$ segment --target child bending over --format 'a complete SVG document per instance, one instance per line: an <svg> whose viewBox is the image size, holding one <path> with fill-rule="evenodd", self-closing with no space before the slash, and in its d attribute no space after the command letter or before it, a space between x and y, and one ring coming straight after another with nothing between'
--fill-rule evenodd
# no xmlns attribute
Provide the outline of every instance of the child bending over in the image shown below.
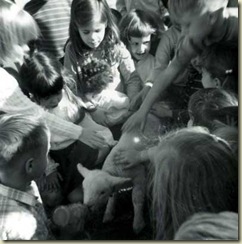
<svg viewBox="0 0 242 244"><path fill-rule="evenodd" d="M34 181L43 175L47 164L47 156L49 148L50 134L45 124L39 118L30 116L26 116L18 114L2 114L0 117L0 214L1 218L0 225L0 240L49 240L51 235L48 229L47 220L41 200L38 189Z"/></svg>
<svg viewBox="0 0 242 244"><path fill-rule="evenodd" d="M114 142L111 132L109 129L94 122L85 108L85 104L71 92L67 85L70 81L67 76L63 73L63 69L59 61L51 58L43 52L35 52L26 60L21 69L21 73L22 85L32 99L34 101L51 113L63 119L86 128L90 128L93 129L105 139L109 146L105 146L98 150L92 148L81 142L67 139L61 143L59 143L57 138L52 134L51 147L52 150L50 154L53 159L60 164L59 171L63 178L63 186L64 196L68 196L69 201L76 201L75 197L81 197L81 195L75 194L76 190L80 190L82 179L77 172L76 165L80 161L89 168L97 167L105 158ZM53 174L57 177L57 172L55 171L51 175L47 176L47 185L49 184L48 179L54 178Z"/></svg>

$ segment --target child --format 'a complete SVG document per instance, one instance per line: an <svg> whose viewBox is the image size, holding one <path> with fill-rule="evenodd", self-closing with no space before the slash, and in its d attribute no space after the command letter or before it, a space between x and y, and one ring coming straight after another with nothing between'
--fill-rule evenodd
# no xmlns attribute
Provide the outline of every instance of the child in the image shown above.
<svg viewBox="0 0 242 244"><path fill-rule="evenodd" d="M128 51L122 43L120 42L117 27L113 20L111 11L105 0L100 1L96 0L73 0L71 8L70 38L70 42L67 45L65 53L64 64L65 67L72 75L77 85L78 95L87 100L83 90L83 85L84 79L81 73L81 67L91 62L92 58L103 59L112 67L113 81L108 84L108 88L111 92L115 90L127 94L130 100L140 91L140 79L135 73L135 68L131 57ZM99 115L95 117L95 121L101 124L105 124L105 114L97 108L97 111L93 112L92 115L96 113Z"/></svg>
<svg viewBox="0 0 242 244"><path fill-rule="evenodd" d="M189 101L188 108L188 112L190 119L187 126L190 127L195 125L207 127L211 132L225 125L230 125L230 121L233 120L235 124L238 122L238 101L235 95L226 91L222 89L212 88L208 88L206 89L202 89L194 93L191 97ZM149 163L156 149L156 147L147 150L141 151L130 150L124 151L119 151L115 156L115 162L118 164L126 164L126 168L133 167L141 163ZM224 138L225 140L228 138Z"/></svg>
<svg viewBox="0 0 242 244"><path fill-rule="evenodd" d="M212 1L206 0L197 0L199 1L191 0L172 0L168 2L168 7L171 14L174 17L175 21L181 25L182 33L179 43L179 47L175 56L168 67L159 73L154 80L154 84L137 112L130 117L125 123L122 130L130 130L138 125L143 130L147 114L155 101L168 86L172 84L178 75L185 69L192 59L201 54L206 48L215 43L228 42L232 42L236 44L238 41L238 10L226 8L228 1L226 0L216 0Z"/></svg>
<svg viewBox="0 0 242 244"><path fill-rule="evenodd" d="M63 119L86 128L91 128L96 130L98 134L102 135L105 139L107 144L112 146L114 142L111 132L109 129L97 124L93 121L88 113L86 113L83 102L73 94L67 86L68 78L63 72L63 68L58 60L52 59L44 53L40 52L34 52L28 59L26 58L24 63L21 68L22 87L27 91L34 101L51 113ZM110 148L104 145L100 150L95 150L82 143L73 140L67 139L60 144L57 139L53 134L51 144L51 154L55 161L60 163L60 171L63 178L64 194L71 201L76 201L75 196L78 195L75 190L80 190L82 179L77 172L76 165L80 161L89 168L93 168L102 162L109 152Z"/></svg>
<svg viewBox="0 0 242 244"><path fill-rule="evenodd" d="M163 32L166 28L164 25L164 18L167 14L166 8L163 6L163 2L160 0L141 0L143 1L137 0L131 0L133 1L125 0L117 0L116 6L118 11L124 16L130 12L134 9L138 9L143 11L146 12L151 12L155 19L157 19L157 23L159 23L159 32Z"/></svg>
<svg viewBox="0 0 242 244"><path fill-rule="evenodd" d="M135 64L135 67L144 85L149 75L149 72L154 68L155 64L155 60L154 56L150 54L150 51L152 39L157 33L158 27L156 21L152 15L148 12L141 10L132 10L124 16L121 20L119 27L121 35L121 39L126 46L130 52Z"/></svg>
<svg viewBox="0 0 242 244"><path fill-rule="evenodd" d="M197 240L201 241L206 240L222 240L226 241L231 240L239 240L238 231L238 214L233 212L221 212L219 213L199 213L195 214L181 225L175 235L174 240Z"/></svg>
<svg viewBox="0 0 242 244"><path fill-rule="evenodd" d="M222 89L214 88L205 88L207 89L202 89L193 94L189 100L188 109L190 120L187 125L190 126L197 125L207 127L211 132L215 129L217 124L216 121L219 121L227 125L227 116L231 116L238 121L238 109L237 112L237 116L232 107L238 107L238 101L235 95L226 91ZM225 110L226 106L228 109L227 111Z"/></svg>
<svg viewBox="0 0 242 244"><path fill-rule="evenodd" d="M18 114L13 115L8 114L0 115L0 214L1 218L0 225L0 240L49 240L51 236L48 229L47 220L36 185L33 180L38 179L44 173L47 162L47 156L49 148L50 135L45 124L40 119L35 116L26 116Z"/></svg>
<svg viewBox="0 0 242 244"><path fill-rule="evenodd" d="M238 212L238 161L236 161L230 148L225 141L210 134L201 127L192 127L183 129L169 133L163 137L152 158L152 165L154 168L154 174L152 174L153 190L153 211L156 222L156 239L165 240L170 240L174 238L174 235L182 223L189 217L198 212L206 212L215 213L223 211L229 211Z"/></svg>
<svg viewBox="0 0 242 244"><path fill-rule="evenodd" d="M217 88L221 87L227 90L229 90L237 94L238 94L238 48L231 45L218 44L214 44L205 50L200 58L202 69L202 81L203 87L207 88L212 87L217 87Z"/></svg>
<svg viewBox="0 0 242 244"><path fill-rule="evenodd" d="M17 79L11 74L7 70L8 67L12 68L17 75L22 64L24 55L27 55L29 51L28 43L38 38L39 32L38 27L32 17L25 11L19 8L10 1L1 0L0 3L0 27L1 25L0 38L1 42L0 49L0 75L1 79L0 84L0 110L9 113L37 114L37 115L42 114L51 132L51 134L59 137L59 142L68 138L75 140L80 140L94 148L102 147L105 143L103 138L94 131L88 129L84 129L72 123L59 119L55 116L45 111L39 106L34 103L26 96L23 93L19 86Z"/></svg>

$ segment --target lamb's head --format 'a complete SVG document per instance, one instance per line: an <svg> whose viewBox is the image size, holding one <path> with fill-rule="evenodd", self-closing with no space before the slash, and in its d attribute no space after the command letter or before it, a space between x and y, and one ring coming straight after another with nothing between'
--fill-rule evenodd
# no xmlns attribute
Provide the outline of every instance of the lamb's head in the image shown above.
<svg viewBox="0 0 242 244"><path fill-rule="evenodd" d="M82 164L77 164L77 168L79 172L84 178L82 185L83 185L84 198L84 202L83 203L90 207L93 211L104 205L112 194L120 189L131 186L132 183L130 178L127 178L112 176L106 172L101 170L95 169L97 170L89 170L81 165Z"/></svg>

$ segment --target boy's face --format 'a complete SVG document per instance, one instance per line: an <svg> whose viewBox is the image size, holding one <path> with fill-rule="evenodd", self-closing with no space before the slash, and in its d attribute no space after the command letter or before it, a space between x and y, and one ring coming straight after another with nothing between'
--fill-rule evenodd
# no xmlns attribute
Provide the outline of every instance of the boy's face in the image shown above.
<svg viewBox="0 0 242 244"><path fill-rule="evenodd" d="M46 98L39 99L39 105L47 109L52 109L56 107L57 107L63 96L63 89L60 91L55 95L50 96Z"/></svg>
<svg viewBox="0 0 242 244"><path fill-rule="evenodd" d="M130 37L129 46L129 50L131 54L131 55L134 59L138 61L142 59L145 59L148 55L150 50L151 44L151 35L147 35L149 36L141 37Z"/></svg>

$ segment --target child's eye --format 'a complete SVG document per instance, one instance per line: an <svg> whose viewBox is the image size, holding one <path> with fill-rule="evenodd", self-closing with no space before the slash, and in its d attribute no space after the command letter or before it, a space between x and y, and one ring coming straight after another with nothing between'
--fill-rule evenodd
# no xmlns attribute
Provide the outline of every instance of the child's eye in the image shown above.
<svg viewBox="0 0 242 244"><path fill-rule="evenodd" d="M97 33L98 33L102 30L99 29L94 31L96 32Z"/></svg>
<svg viewBox="0 0 242 244"><path fill-rule="evenodd" d="M83 34L87 35L88 34L91 32L87 31L83 31Z"/></svg>

